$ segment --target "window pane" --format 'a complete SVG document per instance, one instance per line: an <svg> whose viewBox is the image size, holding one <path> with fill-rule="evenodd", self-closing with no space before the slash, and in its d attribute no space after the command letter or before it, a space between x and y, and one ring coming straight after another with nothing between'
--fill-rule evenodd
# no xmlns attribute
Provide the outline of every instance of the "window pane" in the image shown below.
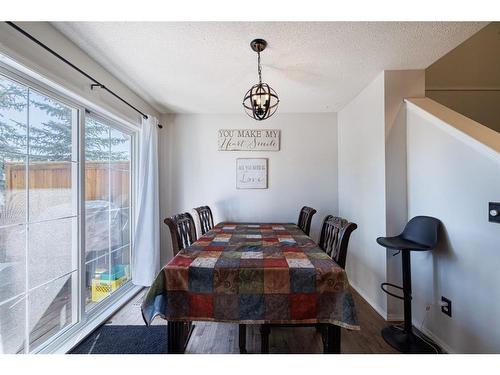
<svg viewBox="0 0 500 375"><path fill-rule="evenodd" d="M111 255L111 269L115 276L116 280L123 278L126 280L130 280L130 250L129 246L126 246L112 252Z"/></svg>
<svg viewBox="0 0 500 375"><path fill-rule="evenodd" d="M105 228L97 228L97 225L93 225L92 221L97 219L100 226L106 222L106 226L105 230L108 231L109 189L109 155L110 151L109 136L109 127L90 117L87 117L85 127L85 196L86 203L85 207L88 215L87 220L87 224L96 228L86 228L88 232L90 229L91 237L87 232L87 240L92 245L92 238L96 232L99 233ZM92 248L96 247L91 245ZM104 213L99 212L104 211Z"/></svg>
<svg viewBox="0 0 500 375"><path fill-rule="evenodd" d="M129 219L129 210L125 209L121 209L117 210L110 211L110 219L111 223L110 234L110 245L112 250L122 247L129 244L130 240Z"/></svg>
<svg viewBox="0 0 500 375"><path fill-rule="evenodd" d="M131 240L130 225L130 209L124 209L120 211L122 220L122 243L123 245L128 244L130 244Z"/></svg>
<svg viewBox="0 0 500 375"><path fill-rule="evenodd" d="M21 155L7 154L0 151L0 226L22 223L26 222L26 157Z"/></svg>
<svg viewBox="0 0 500 375"><path fill-rule="evenodd" d="M111 294L111 286L109 282L110 260L110 255L108 251L107 253L91 261L86 264L86 293L87 291L86 300L86 309L88 310L95 306L99 302Z"/></svg>
<svg viewBox="0 0 500 375"><path fill-rule="evenodd" d="M129 190L130 152L130 136L115 129L111 129L110 134L111 151L110 154L110 185L110 197L112 204L115 208L119 208L128 207L129 195Z"/></svg>
<svg viewBox="0 0 500 375"><path fill-rule="evenodd" d="M109 166L108 161L101 161L87 160L85 168L85 193L87 202L86 207L87 210L93 210L97 208L100 208L101 204L97 204L94 208L94 203L88 203L91 202L103 202L108 205L109 199Z"/></svg>
<svg viewBox="0 0 500 375"><path fill-rule="evenodd" d="M93 201L91 207L95 208L98 204L101 208L90 211L90 210L86 212L86 234L85 232L86 242L85 261L87 262L105 254L109 254L109 211L107 202L97 201Z"/></svg>
<svg viewBox="0 0 500 375"><path fill-rule="evenodd" d="M0 148L3 152L25 154L27 153L27 135L26 126L28 113L27 104L28 90L26 87L8 79L0 74Z"/></svg>
<svg viewBox="0 0 500 375"><path fill-rule="evenodd" d="M110 156L110 127L91 117L86 117L85 124L85 155L86 161L105 161L108 165Z"/></svg>
<svg viewBox="0 0 500 375"><path fill-rule="evenodd" d="M16 225L14 226L0 228L0 303L25 292L25 281L26 235L25 225Z"/></svg>
<svg viewBox="0 0 500 375"><path fill-rule="evenodd" d="M30 157L29 166L29 221L32 222L67 217L76 215L77 200L76 191L76 187L78 164L71 162L62 162L46 161L36 158Z"/></svg>
<svg viewBox="0 0 500 375"><path fill-rule="evenodd" d="M3 302L0 302L0 354L9 354L24 353L25 326L26 319L25 309L26 305L24 296Z"/></svg>
<svg viewBox="0 0 500 375"><path fill-rule="evenodd" d="M111 187L110 191L112 207L117 208L127 208L129 204L129 184L130 180L129 171L125 169L114 169L118 165L116 163L129 163L127 162L112 162L112 167L110 171L111 175Z"/></svg>
<svg viewBox="0 0 500 375"><path fill-rule="evenodd" d="M73 309L77 307L73 305L72 301L76 301L73 294L76 284L76 272L75 272L31 291L28 296L29 335L30 347L30 352L49 338L54 336L64 328L76 322L74 318Z"/></svg>
<svg viewBox="0 0 500 375"><path fill-rule="evenodd" d="M30 289L38 286L51 280L62 276L76 269L76 250L76 243L77 237L72 234L76 232L77 218L69 218L49 221L33 224L29 224L29 264L28 277Z"/></svg>
<svg viewBox="0 0 500 375"><path fill-rule="evenodd" d="M75 112L69 107L58 101L48 97L33 90L29 90L29 95L29 152L31 156L42 156L45 160L58 161L67 160L65 161L77 160L76 155L73 155L73 132L72 125L74 121L73 117Z"/></svg>
<svg viewBox="0 0 500 375"><path fill-rule="evenodd" d="M118 162L118 169L128 168L130 160L130 136L116 129L111 128L110 132L111 154L111 160Z"/></svg>

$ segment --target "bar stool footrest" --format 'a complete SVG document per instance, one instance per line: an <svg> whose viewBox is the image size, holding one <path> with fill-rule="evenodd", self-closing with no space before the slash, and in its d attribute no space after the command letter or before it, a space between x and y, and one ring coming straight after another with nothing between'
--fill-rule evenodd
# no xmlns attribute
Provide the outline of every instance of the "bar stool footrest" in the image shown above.
<svg viewBox="0 0 500 375"><path fill-rule="evenodd" d="M382 290L386 293L394 297L399 299L404 300L404 297L395 294L386 289L387 285L388 286L399 289L399 290L403 290L403 288L394 284L390 283L383 283L380 285Z"/></svg>

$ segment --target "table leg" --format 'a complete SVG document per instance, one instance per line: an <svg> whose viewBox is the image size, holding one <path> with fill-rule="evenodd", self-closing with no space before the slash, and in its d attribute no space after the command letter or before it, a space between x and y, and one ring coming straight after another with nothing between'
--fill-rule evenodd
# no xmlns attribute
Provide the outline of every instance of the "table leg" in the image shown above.
<svg viewBox="0 0 500 375"><path fill-rule="evenodd" d="M169 321L167 327L168 338L167 339L167 354L182 354L184 351L184 339L183 341L185 327L184 322L180 321Z"/></svg>
<svg viewBox="0 0 500 375"><path fill-rule="evenodd" d="M324 343L324 353L331 354L340 354L341 350L341 331L339 326L328 324L326 328L327 333L326 334L326 339Z"/></svg>
<svg viewBox="0 0 500 375"><path fill-rule="evenodd" d="M246 349L246 325L244 324L239 324L239 346L240 354L244 354L247 352Z"/></svg>
<svg viewBox="0 0 500 375"><path fill-rule="evenodd" d="M266 324L262 324L260 329L261 335L261 354L268 354L269 352L269 340L270 330L270 326Z"/></svg>

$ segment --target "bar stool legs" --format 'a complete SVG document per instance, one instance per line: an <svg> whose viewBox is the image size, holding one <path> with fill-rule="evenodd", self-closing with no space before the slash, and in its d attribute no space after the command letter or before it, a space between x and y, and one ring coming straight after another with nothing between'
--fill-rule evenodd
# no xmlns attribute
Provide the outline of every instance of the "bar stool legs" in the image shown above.
<svg viewBox="0 0 500 375"><path fill-rule="evenodd" d="M436 349L430 344L414 334L412 327L412 319L411 302L412 298L411 281L411 276L410 251L401 251L402 259L403 292L404 310L404 326L392 325L384 328L381 332L385 341L394 348L403 353L436 353Z"/></svg>
<svg viewBox="0 0 500 375"><path fill-rule="evenodd" d="M403 288L404 314L404 331L407 333L412 334L412 311L411 302L412 298L411 277L411 273L410 252L404 250L401 255L402 255L402 266Z"/></svg>

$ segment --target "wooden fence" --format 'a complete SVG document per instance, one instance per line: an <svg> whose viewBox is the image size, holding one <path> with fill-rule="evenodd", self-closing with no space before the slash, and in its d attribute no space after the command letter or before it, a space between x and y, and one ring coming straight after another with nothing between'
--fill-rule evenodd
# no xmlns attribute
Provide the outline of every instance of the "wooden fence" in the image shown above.
<svg viewBox="0 0 500 375"><path fill-rule="evenodd" d="M111 192L111 202L119 204L123 207L128 204L129 188L129 175L130 161L113 161L109 163L105 161L91 161L85 163L85 200L108 200ZM77 173L76 164L68 162L30 162L29 167L29 189L67 189L71 188L72 180L73 176ZM26 185L26 164L18 162L5 162L6 190L24 189Z"/></svg>

